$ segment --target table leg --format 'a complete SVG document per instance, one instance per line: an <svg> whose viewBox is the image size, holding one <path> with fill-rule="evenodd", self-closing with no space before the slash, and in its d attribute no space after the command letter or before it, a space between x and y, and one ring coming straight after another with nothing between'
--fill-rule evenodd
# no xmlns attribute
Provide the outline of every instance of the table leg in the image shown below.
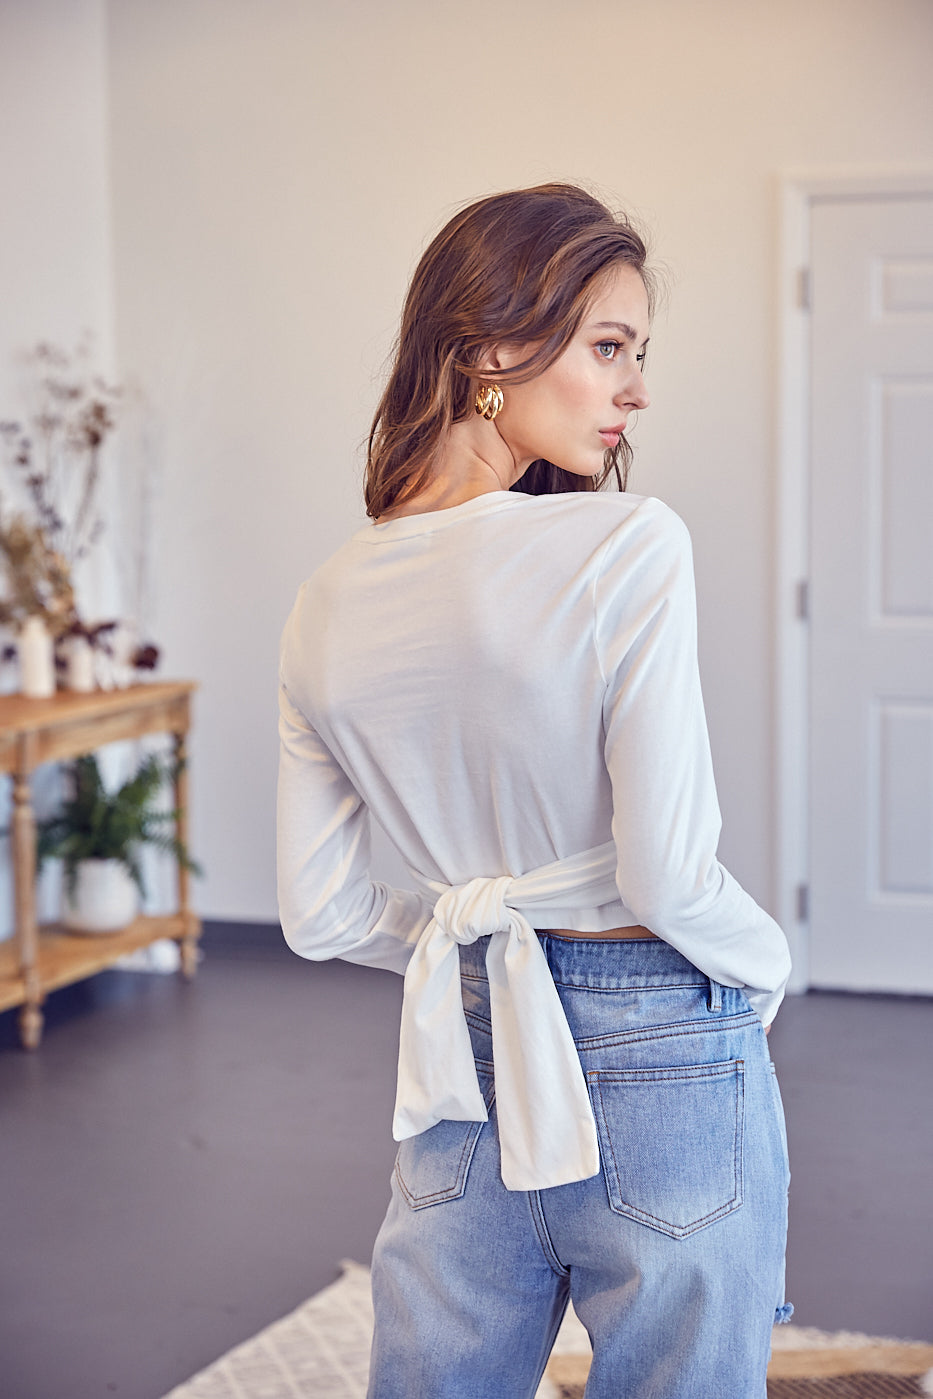
<svg viewBox="0 0 933 1399"><path fill-rule="evenodd" d="M19 948L21 973L24 985L24 1002L19 1019L21 1042L26 1049L36 1049L41 1041L44 1019L41 1009L42 995L38 961L39 947L36 911L36 828L27 771L19 770L14 774L11 832L11 849L13 870L15 919Z"/></svg>
<svg viewBox="0 0 933 1399"><path fill-rule="evenodd" d="M195 976L198 959L198 938L192 930L195 923L189 908L190 886L190 872L179 862L177 868L177 894L178 908L184 919L186 930L180 942L181 969L184 977L190 980ZM189 799L186 734L176 732L174 739L175 776L174 781L174 805L177 813L175 833L188 849L188 803Z"/></svg>

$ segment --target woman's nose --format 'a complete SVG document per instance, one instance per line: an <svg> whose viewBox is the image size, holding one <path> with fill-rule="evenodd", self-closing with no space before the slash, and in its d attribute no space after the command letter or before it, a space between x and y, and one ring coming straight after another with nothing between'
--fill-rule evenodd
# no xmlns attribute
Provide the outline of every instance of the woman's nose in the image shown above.
<svg viewBox="0 0 933 1399"><path fill-rule="evenodd" d="M639 409L646 409L650 404L650 398L648 394L643 376L640 369L635 369L631 378L627 379L616 400L620 406L627 405Z"/></svg>

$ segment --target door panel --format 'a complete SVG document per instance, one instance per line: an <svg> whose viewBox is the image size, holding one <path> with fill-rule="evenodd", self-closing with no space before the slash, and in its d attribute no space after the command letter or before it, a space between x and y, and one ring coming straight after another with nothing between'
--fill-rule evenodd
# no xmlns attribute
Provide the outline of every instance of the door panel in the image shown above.
<svg viewBox="0 0 933 1399"><path fill-rule="evenodd" d="M814 986L933 993L933 198L815 200L812 212L810 773L811 838L810 979Z"/></svg>

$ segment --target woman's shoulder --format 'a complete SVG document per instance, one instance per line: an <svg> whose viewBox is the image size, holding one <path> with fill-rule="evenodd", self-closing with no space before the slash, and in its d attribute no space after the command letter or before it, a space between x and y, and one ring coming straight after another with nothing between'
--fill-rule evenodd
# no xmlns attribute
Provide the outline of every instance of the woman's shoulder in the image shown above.
<svg viewBox="0 0 933 1399"><path fill-rule="evenodd" d="M653 546L678 552L690 549L687 527L673 509L656 497L626 492L580 492L541 495L501 492L480 497L459 508L402 518L381 526L366 525L350 536L337 550L316 567L300 588L295 610L314 610L343 596L355 580L367 578L386 550L368 547L377 544L386 546L398 565L412 557L425 558L427 544L436 536L443 541L443 555L448 564L458 551L471 554L495 537L504 547L510 540L514 548L554 549L562 559L590 559L596 566L600 556Z"/></svg>
<svg viewBox="0 0 933 1399"><path fill-rule="evenodd" d="M565 529L572 528L588 536L591 542L618 540L622 545L635 539L665 541L673 548L689 547L689 533L681 517L667 504L655 497L626 492L580 492L563 494L521 497L527 504L529 520L537 515L542 522L547 521Z"/></svg>

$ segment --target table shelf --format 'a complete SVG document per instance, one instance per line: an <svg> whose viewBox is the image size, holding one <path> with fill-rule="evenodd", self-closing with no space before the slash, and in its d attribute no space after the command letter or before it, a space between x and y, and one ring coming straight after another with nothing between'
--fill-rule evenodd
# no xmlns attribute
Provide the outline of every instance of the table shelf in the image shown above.
<svg viewBox="0 0 933 1399"><path fill-rule="evenodd" d="M189 873L181 864L177 868L177 912L158 916L141 915L125 928L110 934L75 934L53 924L39 929L36 918L36 825L31 803L30 777L41 763L66 760L94 750L108 743L165 731L173 736L175 755L174 802L177 836L187 845L188 780L185 742L190 725L190 700L195 682L179 681L138 685L122 690L79 694L64 692L47 699L30 699L20 695L0 697L0 771L13 777L11 836L15 909L14 938L0 944L0 1012L20 1005L20 1037L25 1048L38 1048L43 1030L42 1002L47 993L111 967L121 956L167 936L180 942L182 974L194 976L201 925L189 907Z"/></svg>
<svg viewBox="0 0 933 1399"><path fill-rule="evenodd" d="M180 913L158 916L140 916L125 928L106 934L76 934L54 923L39 928L37 966L39 989L42 996L111 967L121 956L151 945L156 940L167 938L181 942L198 933L195 920ZM26 989L15 937L0 943L0 1012L23 1004L26 998Z"/></svg>

